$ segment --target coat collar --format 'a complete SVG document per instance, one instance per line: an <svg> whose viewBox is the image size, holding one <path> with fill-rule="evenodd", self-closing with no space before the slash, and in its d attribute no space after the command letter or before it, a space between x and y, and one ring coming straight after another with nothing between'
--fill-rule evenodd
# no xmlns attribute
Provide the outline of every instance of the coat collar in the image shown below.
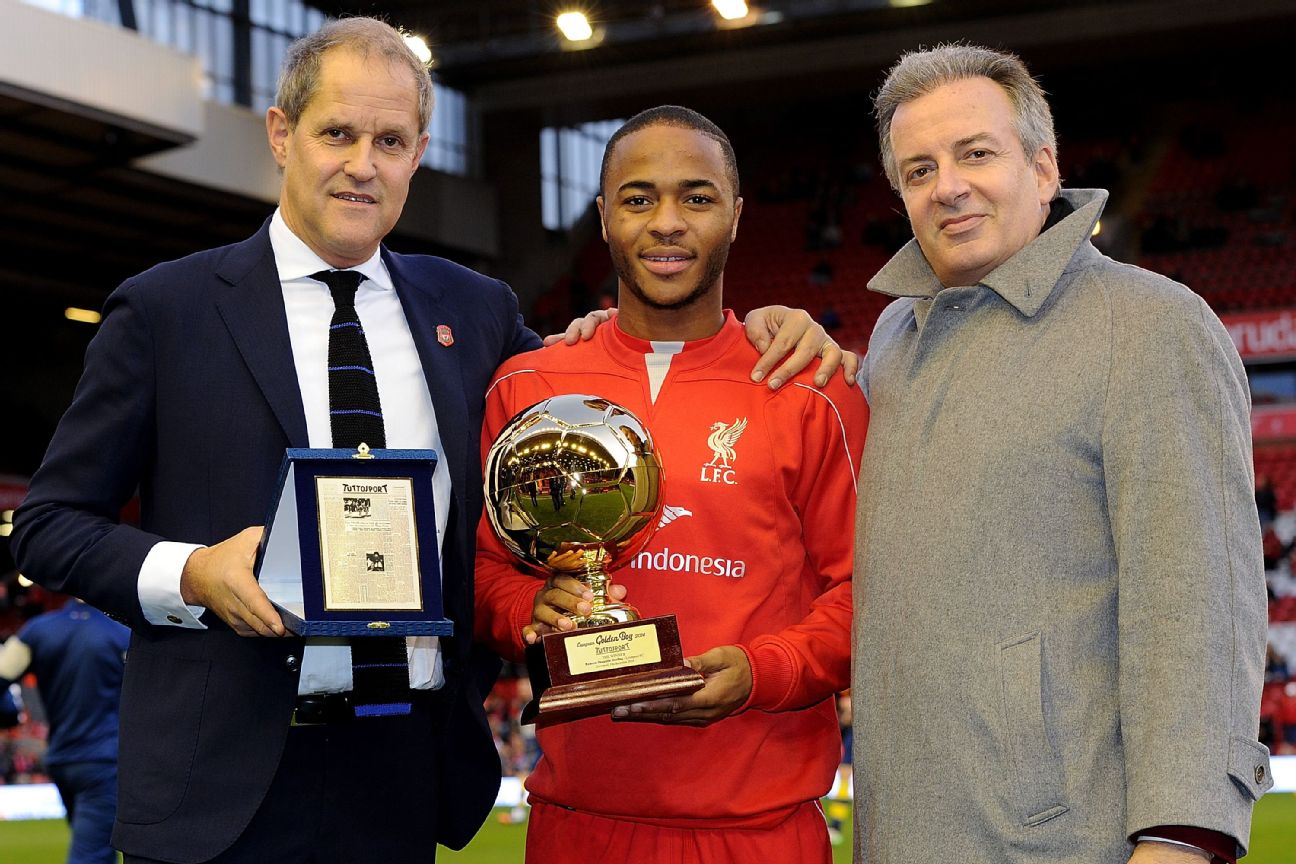
<svg viewBox="0 0 1296 864"><path fill-rule="evenodd" d="M1108 192L1100 189L1062 190L1061 197L1075 208L1073 212L1043 232L1033 241L982 279L981 284L996 292L1025 316L1035 316L1073 259L1086 256L1092 249L1087 242L1108 198ZM915 240L910 240L867 284L871 290L897 297L933 297L945 287L940 283Z"/></svg>

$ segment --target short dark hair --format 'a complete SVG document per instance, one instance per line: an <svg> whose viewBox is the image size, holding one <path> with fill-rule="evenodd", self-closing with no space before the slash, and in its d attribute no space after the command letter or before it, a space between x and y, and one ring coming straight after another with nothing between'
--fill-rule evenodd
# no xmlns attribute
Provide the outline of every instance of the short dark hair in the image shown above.
<svg viewBox="0 0 1296 864"><path fill-rule="evenodd" d="M633 116L612 135L605 148L600 172L599 195L603 194L611 155L618 142L628 135L652 126L666 126L697 131L719 143L724 160L726 177L731 184L735 198L739 195L739 176L735 152L727 135L713 122L694 110L676 105L662 105L641 112Z"/></svg>

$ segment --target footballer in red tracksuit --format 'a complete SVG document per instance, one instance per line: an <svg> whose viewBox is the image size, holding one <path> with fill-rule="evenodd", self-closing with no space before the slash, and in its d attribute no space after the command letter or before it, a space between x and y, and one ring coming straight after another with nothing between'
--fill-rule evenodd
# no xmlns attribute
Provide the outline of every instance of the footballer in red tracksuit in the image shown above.
<svg viewBox="0 0 1296 864"><path fill-rule="evenodd" d="M513 415L551 395L583 392L626 406L649 428L664 465L664 510L656 533L629 566L612 573L643 616L675 613L686 657L723 645L739 646L751 665L752 687L748 701L727 717L703 728L591 718L543 728L538 737L544 755L526 783L534 810L526 855L529 862L606 860L659 861L828 861L831 853L818 800L833 782L840 755L840 736L833 696L850 682L851 580L857 469L867 430L867 406L859 390L835 378L822 390L811 383L813 368L774 392L748 377L757 354L729 312L716 336L691 342L650 342L630 336L613 323L599 328L593 340L519 355L503 364L487 396L482 453ZM478 533L476 636L506 656L521 660L540 579L519 568L484 519Z"/></svg>

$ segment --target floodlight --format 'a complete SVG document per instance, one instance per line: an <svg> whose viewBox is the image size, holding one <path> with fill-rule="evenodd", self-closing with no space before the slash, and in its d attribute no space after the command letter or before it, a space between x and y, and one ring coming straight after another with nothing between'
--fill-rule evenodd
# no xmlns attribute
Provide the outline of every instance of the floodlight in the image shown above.
<svg viewBox="0 0 1296 864"><path fill-rule="evenodd" d="M735 20L743 18L748 15L749 10L745 0L712 0L712 4L720 16L727 20Z"/></svg>
<svg viewBox="0 0 1296 864"><path fill-rule="evenodd" d="M96 324L100 322L101 318L101 314L97 311L75 307L66 307L64 313L65 318L69 320L83 323Z"/></svg>
<svg viewBox="0 0 1296 864"><path fill-rule="evenodd" d="M557 16L556 23L557 27L569 41L578 42L589 40L593 35L592 27L584 13L578 11L564 12Z"/></svg>
<svg viewBox="0 0 1296 864"><path fill-rule="evenodd" d="M405 43L410 50L419 60L422 64L429 64L432 58L432 52L424 39L417 35L410 33L405 33L403 37Z"/></svg>

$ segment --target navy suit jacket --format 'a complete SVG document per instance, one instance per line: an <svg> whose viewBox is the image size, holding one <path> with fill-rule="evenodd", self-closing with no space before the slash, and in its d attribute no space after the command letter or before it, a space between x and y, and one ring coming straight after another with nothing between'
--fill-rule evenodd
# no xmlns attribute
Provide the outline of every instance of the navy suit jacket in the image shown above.
<svg viewBox="0 0 1296 864"><path fill-rule="evenodd" d="M104 322L88 349L84 374L16 517L11 547L22 571L45 586L80 597L129 625L133 632L123 692L116 844L132 854L168 860L205 860L228 846L244 829L268 787L283 749L297 688L301 640L239 637L209 611L205 630L150 625L143 617L136 590L139 569L150 548L162 539L211 545L265 519L285 447L307 447L307 431L267 223L248 241L160 265L123 283L106 301ZM444 598L456 635L444 641L446 714L423 740L402 745L443 747L443 777L428 780L454 786L438 797L437 841L457 849L467 843L489 811L499 783L499 763L481 707L479 659L471 650L473 536L482 507L479 444L484 394L495 369L510 355L539 347L539 339L522 324L513 292L504 284L442 259L383 253L423 364L452 481L453 499L443 549ZM118 524L119 509L139 489L141 527ZM454 344L439 345L435 328L449 325Z"/></svg>

